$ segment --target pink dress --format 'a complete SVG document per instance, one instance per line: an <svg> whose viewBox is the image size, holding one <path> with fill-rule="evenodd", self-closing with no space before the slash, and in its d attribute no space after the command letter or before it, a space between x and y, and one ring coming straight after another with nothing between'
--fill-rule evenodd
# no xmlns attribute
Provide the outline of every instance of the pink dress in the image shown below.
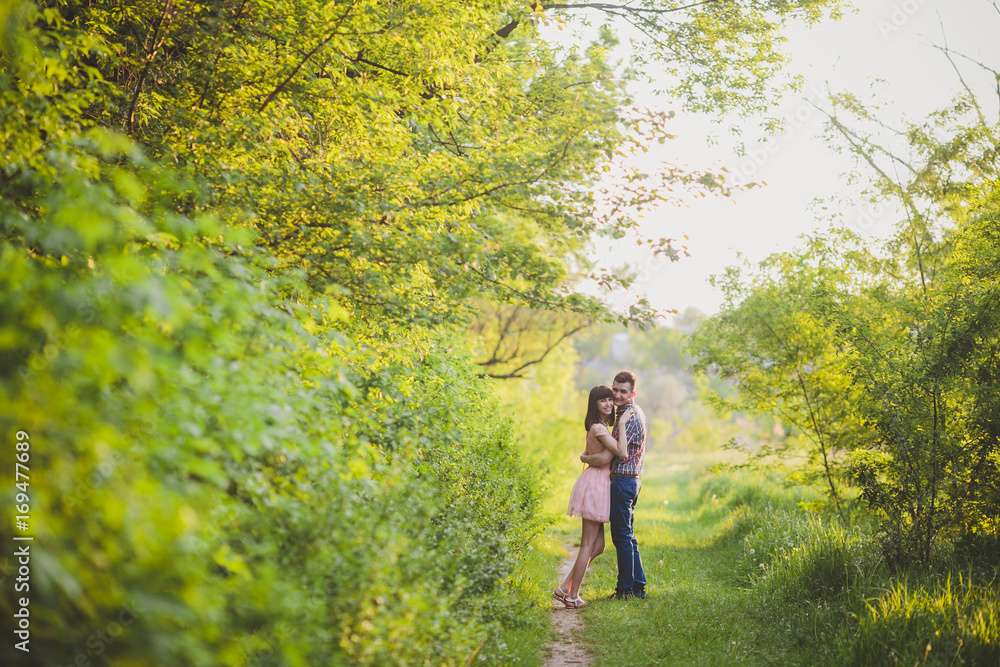
<svg viewBox="0 0 1000 667"><path fill-rule="evenodd" d="M601 467L589 467L584 470L574 485L569 498L568 515L580 517L594 521L605 523L609 522L610 506L610 470L609 464ZM601 435L610 435L608 430L603 424L594 424L587 435L586 444L586 453L595 454L602 452L605 448L597 438Z"/></svg>

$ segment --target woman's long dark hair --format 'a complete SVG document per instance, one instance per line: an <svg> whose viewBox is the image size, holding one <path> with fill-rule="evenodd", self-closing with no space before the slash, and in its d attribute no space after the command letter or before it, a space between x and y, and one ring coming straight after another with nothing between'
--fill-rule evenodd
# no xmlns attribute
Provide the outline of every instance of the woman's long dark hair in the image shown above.
<svg viewBox="0 0 1000 667"><path fill-rule="evenodd" d="M613 392L609 387L602 385L598 385L591 389L588 400L588 406L585 421L585 428L589 433L590 427L596 423L603 423L609 426L615 417L614 409L609 417L609 421L604 421L604 417L599 411L597 405L598 401L605 398L613 398Z"/></svg>

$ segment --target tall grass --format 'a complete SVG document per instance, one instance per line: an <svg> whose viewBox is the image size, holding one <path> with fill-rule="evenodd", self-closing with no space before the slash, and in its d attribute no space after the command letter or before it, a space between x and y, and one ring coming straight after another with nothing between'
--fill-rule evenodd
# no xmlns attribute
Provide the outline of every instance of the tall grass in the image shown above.
<svg viewBox="0 0 1000 667"><path fill-rule="evenodd" d="M747 611L762 634L779 643L784 663L846 665L1000 665L1000 569L995 559L982 558L972 567L962 552L941 548L933 570L896 570L883 561L869 522L859 518L845 523L834 514L810 511L812 490L783 486L775 475L756 471L736 471L705 479L700 494L703 506L716 506L721 532L718 540L739 545L732 571L738 586L746 588Z"/></svg>
<svg viewBox="0 0 1000 667"><path fill-rule="evenodd" d="M867 613L861 616L856 640L853 645L852 662L859 665L949 665L958 664L981 665L1000 665L1000 594L996 578L989 580L970 574L949 574L943 580L929 581L925 578L913 581L905 576L892 584L889 590L867 605Z"/></svg>
<svg viewBox="0 0 1000 667"><path fill-rule="evenodd" d="M751 583L762 586L773 595L786 601L827 599L857 585L866 586L871 584L881 564L878 554L872 547L870 530L863 526L846 526L838 521L799 511L778 510L770 514L769 521L744 538L744 555L743 566Z"/></svg>
<svg viewBox="0 0 1000 667"><path fill-rule="evenodd" d="M872 525L857 508L845 507L848 520L821 508L824 489L786 484L781 472L744 469L710 472L719 456L673 454L653 449L649 454L635 522L648 581L646 600L623 603L601 599L615 588L614 557L601 556L585 583L585 596L593 603L582 613L587 627L579 639L600 656L601 665L624 666L671 664L708 666L740 664L816 667L844 665L1000 665L1000 570L994 543L941 547L932 568L899 570L884 561ZM572 539L572 535L557 521L561 538ZM536 563L551 568L551 561Z"/></svg>

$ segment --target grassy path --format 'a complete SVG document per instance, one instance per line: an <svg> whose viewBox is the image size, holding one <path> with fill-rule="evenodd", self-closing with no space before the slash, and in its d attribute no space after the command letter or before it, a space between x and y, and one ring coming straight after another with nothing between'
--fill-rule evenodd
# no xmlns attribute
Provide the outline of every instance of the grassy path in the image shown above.
<svg viewBox="0 0 1000 667"><path fill-rule="evenodd" d="M709 455L677 456L653 451L648 456L636 514L636 533L647 577L647 600L605 600L613 592L617 573L613 547L597 559L580 592L590 604L578 612L584 625L574 633L574 639L596 656L594 667L660 665L772 665L812 667L851 665L1000 665L1000 572L994 552L984 550L942 561L931 568L893 569L886 566L866 524L845 525L834 517L800 510L801 502L814 503L823 490L785 486L780 475L750 472L716 475L708 470L718 459ZM548 543L578 545L579 520L562 517L548 536ZM553 488L546 510L554 514L563 513L569 489ZM574 477L569 470L555 471L553 478L571 484ZM555 585L555 565L546 565L541 577Z"/></svg>
<svg viewBox="0 0 1000 667"><path fill-rule="evenodd" d="M656 665L797 664L808 658L779 649L782 643L778 618L764 624L750 608L750 599L735 574L734 566L741 548L738 537L732 531L732 518L717 499L700 495L706 470L715 461L702 457L658 456L654 451L648 458L636 516L636 532L648 580L646 600L614 601L602 600L614 590L615 559L609 536L608 551L596 561L584 584L582 595L591 603L582 613L585 627L576 638L598 656L597 665ZM572 519L559 523L555 537L565 536L567 542L578 543Z"/></svg>

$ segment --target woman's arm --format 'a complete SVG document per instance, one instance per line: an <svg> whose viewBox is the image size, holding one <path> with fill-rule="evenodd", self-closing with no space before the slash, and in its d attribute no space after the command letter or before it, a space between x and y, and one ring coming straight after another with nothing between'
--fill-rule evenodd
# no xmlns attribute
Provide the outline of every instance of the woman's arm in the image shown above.
<svg viewBox="0 0 1000 667"><path fill-rule="evenodd" d="M580 457L581 461L593 467L602 467L610 463L614 456L614 452L609 450L605 444L605 448L598 453L594 454L588 454L585 452ZM606 435L608 429L604 428L605 434L597 436L598 441L603 444L605 439L613 440L610 435ZM596 424L591 429L598 428Z"/></svg>
<svg viewBox="0 0 1000 667"><path fill-rule="evenodd" d="M580 457L583 462L593 467L602 467L610 463L610 461L614 458L614 454L606 448L599 453L591 455L585 453Z"/></svg>
<svg viewBox="0 0 1000 667"><path fill-rule="evenodd" d="M609 434L599 436L599 441L605 446L605 452L609 451L620 458L627 458L628 454L628 448L626 431L625 426L635 411L629 410L621 417L621 424L619 428L619 435L617 441Z"/></svg>

